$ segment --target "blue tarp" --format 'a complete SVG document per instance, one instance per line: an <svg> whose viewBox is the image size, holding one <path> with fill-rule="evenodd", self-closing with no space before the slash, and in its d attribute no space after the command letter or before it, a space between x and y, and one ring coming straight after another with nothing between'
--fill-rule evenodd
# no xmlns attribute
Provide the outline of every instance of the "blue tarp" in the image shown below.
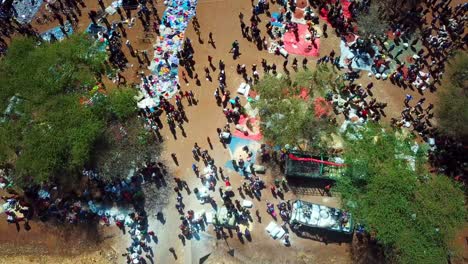
<svg viewBox="0 0 468 264"><path fill-rule="evenodd" d="M283 27L283 24L279 22L272 22L271 25L274 26L279 27Z"/></svg>
<svg viewBox="0 0 468 264"><path fill-rule="evenodd" d="M103 33L107 31L106 27L98 25L96 25L92 23L91 22L87 28L86 28L85 32L95 37L97 36L98 32L103 32Z"/></svg>
<svg viewBox="0 0 468 264"><path fill-rule="evenodd" d="M231 155L234 153L238 152L245 146L247 146L252 153L251 161L244 160L245 162L245 166L246 168L250 166L250 164L254 164L256 159L257 149L258 142L252 140L241 138L234 136L232 136L230 144L228 145ZM235 170L231 160L230 160L225 163L225 167L232 170ZM238 157L232 157L233 160L234 158L237 162Z"/></svg>
<svg viewBox="0 0 468 264"><path fill-rule="evenodd" d="M15 15L19 23L23 24L30 23L36 14L39 10L43 2L43 0L17 0L13 2L13 6L16 11Z"/></svg>
<svg viewBox="0 0 468 264"><path fill-rule="evenodd" d="M372 66L373 64L373 58L367 53L359 53L358 50L351 50L347 44L342 40L340 44L341 55L340 58L340 62L339 62L341 67L347 68L348 64L344 61L347 59L352 59L352 63L351 65L353 69L357 69L369 71L373 72ZM377 47L373 47L375 51L375 55L379 55L378 49Z"/></svg>
<svg viewBox="0 0 468 264"><path fill-rule="evenodd" d="M60 26L58 26L41 33L42 40L43 39L46 41L50 41L51 39L51 34L53 34L59 41L64 39L66 37L60 28ZM70 23L68 22L67 21L64 28L67 34L67 35L71 35L73 33L73 29Z"/></svg>

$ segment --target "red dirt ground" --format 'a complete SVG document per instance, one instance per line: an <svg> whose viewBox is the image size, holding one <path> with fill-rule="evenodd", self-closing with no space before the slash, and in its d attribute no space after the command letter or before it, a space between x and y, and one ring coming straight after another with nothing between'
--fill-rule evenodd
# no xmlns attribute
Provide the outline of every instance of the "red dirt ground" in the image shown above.
<svg viewBox="0 0 468 264"><path fill-rule="evenodd" d="M0 216L0 252L10 252L0 258L0 263L94 263L121 263L125 260L120 255L128 244L121 234L111 227L101 230L100 234L106 238L104 243L94 243L84 246L87 241L94 236L74 230L67 232L33 223L31 232L17 231L14 226L6 225L4 218ZM203 67L208 66L207 56L211 55L216 63L220 58L224 60L226 67L228 89L234 94L238 85L242 82L242 78L235 73L236 64L246 64L248 70L252 64L261 65L261 59L265 58L269 64L274 62L280 69L283 59L263 51L259 52L255 45L242 38L238 16L241 11L245 16L244 21L248 20L251 13L251 1L199 0L197 15L201 28L201 44L197 40L197 35L190 25L186 35L192 39L195 51L196 71L203 77ZM236 249L235 258L225 254L227 247L223 241L210 244L219 250L210 257L208 263L246 263L246 258L248 263L352 263L351 249L348 244L331 243L327 245L321 242L291 236L293 246L287 249L266 235L264 229L270 218L265 212L265 202L254 205L261 213L263 220L261 224L254 222L253 240L251 244L241 245L236 238L228 239L229 246ZM188 135L185 139L178 132L178 140L173 140L171 135L164 130L165 150L163 155L174 174L188 181L190 186L197 186L198 182L191 171L192 157L190 149L196 141L203 148L208 149L207 136L213 141L214 149L209 152L219 166L230 158L230 153L217 142L216 128L224 126L226 122L221 110L215 103L213 93L217 84L206 81L202 78L200 87L195 86L195 81L191 81L189 87L181 83L182 89L192 89L199 102L198 106L186 108L190 123L184 127ZM190 260L191 252L198 249L199 242L189 242L184 249L176 237L178 221L169 221L163 226L155 222L150 224L157 234L161 242L154 247L157 263L183 263ZM376 81L364 76L356 82L365 84L374 81L374 93L378 101L388 102L387 114L388 118L398 116L402 108L405 93L411 93L416 100L420 98L416 91L404 91L387 81ZM143 35L142 26L137 19L137 26L126 31L135 49L151 51L151 44L138 41ZM328 38L321 38L320 56L328 54L334 49L339 54L339 39L331 33ZM304 197L308 200L339 207L338 197L325 197L315 192ZM134 74L139 70L137 61L128 54L128 50L124 47L127 57L134 66L123 74L130 81L139 81ZM89 24L89 20L85 14L98 6L95 1L85 0L88 7L83 13L79 26L81 31ZM231 44L235 39L239 40L241 56L235 62L228 52ZM179 219L171 202L165 212L167 219ZM230 176L233 186L239 186L240 178L236 173L226 172ZM105 252L114 252L114 257L110 257L91 251L90 246ZM174 247L179 257L176 262L167 252L169 247ZM460 237L459 244L464 246L466 255L466 241L461 238L467 238L468 232L466 228ZM208 32L212 32L217 49L213 49L208 43ZM177 154L180 164L176 167L169 159L172 152ZM35 26L41 31L55 26L50 24ZM265 181L271 181L277 173L269 172L265 177ZM308 67L314 68L316 59L310 56ZM187 206L195 210L201 206L191 201ZM263 14L263 20L259 27L265 35L265 19ZM264 191L266 199L275 200L268 191ZM90 255L76 256L77 251L86 253L89 248ZM287 193L287 199L304 196ZM159 15L163 14L164 6L158 3ZM425 94L428 102L434 100L434 95ZM271 10L276 10L276 5L270 4ZM107 6L111 0L104 0ZM117 20L118 15L112 17ZM300 62L303 58L298 56Z"/></svg>

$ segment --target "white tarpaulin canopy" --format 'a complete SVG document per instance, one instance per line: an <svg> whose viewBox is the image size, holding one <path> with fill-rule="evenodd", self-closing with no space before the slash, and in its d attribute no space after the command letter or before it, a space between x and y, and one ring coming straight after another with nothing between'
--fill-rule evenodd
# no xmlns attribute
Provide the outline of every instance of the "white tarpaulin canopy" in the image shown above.
<svg viewBox="0 0 468 264"><path fill-rule="evenodd" d="M137 106L142 109L145 109L147 107L151 108L152 107L156 107L157 105L155 101L151 98L146 98L137 103Z"/></svg>

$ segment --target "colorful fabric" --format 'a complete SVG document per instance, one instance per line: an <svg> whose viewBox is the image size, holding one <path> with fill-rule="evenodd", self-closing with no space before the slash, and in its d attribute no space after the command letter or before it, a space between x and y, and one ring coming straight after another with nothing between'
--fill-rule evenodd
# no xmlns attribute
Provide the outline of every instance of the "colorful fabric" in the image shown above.
<svg viewBox="0 0 468 264"><path fill-rule="evenodd" d="M153 60L150 66L152 80L150 83L150 94L143 88L144 82L141 85L141 90L146 98L152 98L158 105L160 96L167 98L172 97L177 91L177 87L179 83L178 72L179 60L177 57L177 52L182 50L185 36L184 34L190 20L196 13L197 0L172 0L167 2L167 8L164 13L160 27L161 36L159 36L156 46ZM169 23L170 27L165 26L166 22ZM165 53L167 54L167 59L163 58Z"/></svg>
<svg viewBox="0 0 468 264"><path fill-rule="evenodd" d="M283 36L284 47L287 52L293 54L307 56L319 56L320 41L319 37L314 40L315 46L311 43L311 41L306 39L306 35L312 35L308 29L307 25L297 24L298 28L299 41L297 41L293 32L285 32Z"/></svg>
<svg viewBox="0 0 468 264"><path fill-rule="evenodd" d="M58 41L62 40L67 37L65 35L60 28L60 26L58 26L41 33L41 38L46 41L51 41L51 35L53 34L56 38ZM67 21L64 27L65 31L66 31L67 35L69 35L73 34L73 29L70 23Z"/></svg>
<svg viewBox="0 0 468 264"><path fill-rule="evenodd" d="M239 125L240 125L248 129L249 133L246 135L242 132L238 130L234 131L233 135L240 138L248 139L257 141L262 140L263 136L260 131L259 122L258 118L247 117L247 118L243 115L241 115L239 121ZM254 130L255 131L250 131L246 124L248 119L249 120L250 120L252 126Z"/></svg>
<svg viewBox="0 0 468 264"><path fill-rule="evenodd" d="M319 163L332 166L339 166L337 167L345 166L345 164L341 164L327 161L315 159L313 158L301 158L294 155L290 153L288 156L289 156L289 159L298 161L311 162Z"/></svg>
<svg viewBox="0 0 468 264"><path fill-rule="evenodd" d="M346 19L350 19L351 17L352 16L350 10L349 12L349 7L351 4L352 3L348 0L340 0L341 2L342 9L343 15ZM319 13L320 18L324 20L329 24L331 24L329 20L328 19L328 10L327 10L324 8L322 8ZM331 0L330 3L334 3L337 1L335 0Z"/></svg>

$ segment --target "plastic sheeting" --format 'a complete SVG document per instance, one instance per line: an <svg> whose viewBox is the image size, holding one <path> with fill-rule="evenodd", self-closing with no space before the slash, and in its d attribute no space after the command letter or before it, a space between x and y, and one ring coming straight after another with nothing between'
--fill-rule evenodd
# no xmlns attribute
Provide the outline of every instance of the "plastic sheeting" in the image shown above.
<svg viewBox="0 0 468 264"><path fill-rule="evenodd" d="M65 35L60 28L60 26L58 26L41 33L41 38L46 41L51 41L51 35L53 34L56 38L58 41L62 40L67 37ZM67 21L64 28L67 34L68 35L74 34L73 33L73 29L70 23L68 22Z"/></svg>
<svg viewBox="0 0 468 264"><path fill-rule="evenodd" d="M348 19L352 18L351 13L349 10L350 4L351 6L351 1L349 0L340 0L344 17ZM330 22L328 19L328 12L326 9L322 8L319 13L321 19L323 19L328 23L330 24ZM337 1L335 0L332 0L327 2L331 3L335 3Z"/></svg>
<svg viewBox="0 0 468 264"><path fill-rule="evenodd" d="M13 6L16 11L15 15L18 22L22 24L30 23L36 14L39 10L43 2L42 0L17 0L13 2Z"/></svg>
<svg viewBox="0 0 468 264"><path fill-rule="evenodd" d="M373 58L367 53L361 52L361 53L356 50L349 49L354 42L350 43L347 43L341 40L340 45L341 54L339 63L341 67L347 68L350 60L353 61L351 65L353 69L358 69L373 72L372 66L374 65ZM377 56L378 54L378 48L374 47Z"/></svg>
<svg viewBox="0 0 468 264"><path fill-rule="evenodd" d="M299 41L297 41L293 32L285 32L283 36L284 48L288 53L306 56L319 56L320 41L319 37L314 40L315 45L311 44L311 41L307 39L307 35L310 35L307 25L298 24L298 29Z"/></svg>

